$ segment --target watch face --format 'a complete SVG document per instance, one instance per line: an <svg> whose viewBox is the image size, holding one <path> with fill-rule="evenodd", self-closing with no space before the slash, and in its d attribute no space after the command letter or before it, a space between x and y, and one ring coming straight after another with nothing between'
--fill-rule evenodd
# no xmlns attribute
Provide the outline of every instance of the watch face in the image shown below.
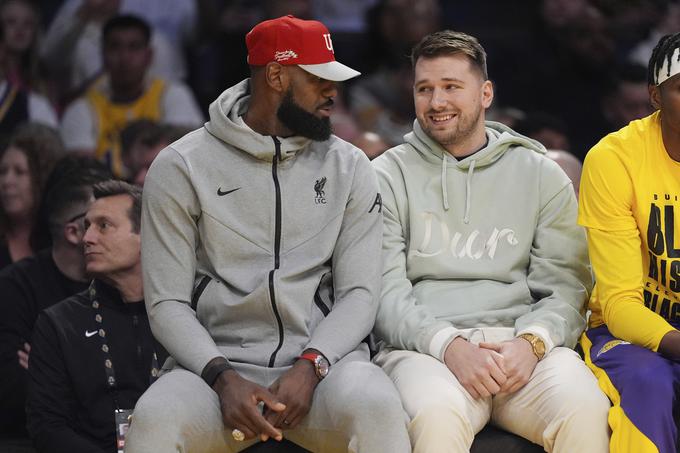
<svg viewBox="0 0 680 453"><path fill-rule="evenodd" d="M535 345L535 349L537 353L541 356L543 356L545 353L545 347L542 341L538 340L540 341L536 341Z"/></svg>
<svg viewBox="0 0 680 453"><path fill-rule="evenodd" d="M320 378L324 378L328 374L330 366L329 362L322 356L320 354L315 360L315 362L317 373Z"/></svg>

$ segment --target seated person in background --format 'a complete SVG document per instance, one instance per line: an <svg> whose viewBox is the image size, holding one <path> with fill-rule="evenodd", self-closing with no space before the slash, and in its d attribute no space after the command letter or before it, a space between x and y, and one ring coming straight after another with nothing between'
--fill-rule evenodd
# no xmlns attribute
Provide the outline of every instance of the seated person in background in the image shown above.
<svg viewBox="0 0 680 453"><path fill-rule="evenodd" d="M129 123L121 132L120 136L123 162L128 181L142 187L150 165L161 150L184 135L188 131L178 126L163 125L151 120L141 119Z"/></svg>
<svg viewBox="0 0 680 453"><path fill-rule="evenodd" d="M382 219L377 181L365 154L332 134L329 118L337 91L336 84L360 74L335 60L330 32L319 22L287 16L259 23L246 36L251 77L226 90L210 107L210 122L164 149L154 162L145 181L142 237L146 302L154 332L177 363L140 398L130 430L126 453L240 451L260 440L285 438L315 452L401 453L410 451L405 416L396 390L382 370L370 363L368 346L363 342L372 329L378 302Z"/></svg>
<svg viewBox="0 0 680 453"><path fill-rule="evenodd" d="M376 158L389 148L389 147L382 139L379 135L373 132L363 132L354 139L352 143L363 151L370 160Z"/></svg>
<svg viewBox="0 0 680 453"><path fill-rule="evenodd" d="M30 238L34 228L41 195L52 166L62 154L63 146L56 130L42 124L34 123L25 123L16 128L6 148L0 150L0 269L12 263L29 256L36 252L31 243Z"/></svg>
<svg viewBox="0 0 680 453"><path fill-rule="evenodd" d="M126 419L139 397L156 378L167 353L154 339L150 329L143 299L140 246L141 189L121 181L109 180L95 185L93 191L95 200L84 217L84 235L86 272L94 277L89 288L43 311L36 322L29 362L29 388L27 404L28 430L39 452L59 453L116 452L118 443L126 429L120 426Z"/></svg>
<svg viewBox="0 0 680 453"><path fill-rule="evenodd" d="M677 94L680 90L680 33L662 37L653 51L648 66L648 85L651 102L656 112L604 137L586 156L582 175L579 222L587 228L589 251L597 284L590 300L591 315L588 329L581 339L587 363L598 377L600 386L613 403L609 418L612 434L610 448L613 453L676 452L677 427L674 420L680 375L680 216L680 104Z"/></svg>
<svg viewBox="0 0 680 453"><path fill-rule="evenodd" d="M410 132L414 114L412 100L413 75L407 56L410 49L425 35L439 29L442 16L440 2L433 0L421 0L416 2L400 0L379 0L367 13L371 39L369 49L373 51L365 57L378 69L358 80L350 87L348 95L348 104L361 130L377 133L390 147L402 143L404 134Z"/></svg>
<svg viewBox="0 0 680 453"><path fill-rule="evenodd" d="M609 406L596 381L573 348L585 325L584 305L592 285L584 232L576 223L577 205L570 181L558 165L544 156L545 148L537 142L520 135L500 123L485 122L485 111L493 100L493 87L487 76L485 51L473 36L447 30L426 36L412 51L416 120L405 144L391 149L373 161L381 184L384 220L383 243L383 285L375 332L386 344L374 359L395 382L411 421L409 429L414 453L468 452L476 434L489 422L540 445L548 452L571 452L605 453L608 445L607 411Z"/></svg>
<svg viewBox="0 0 680 453"><path fill-rule="evenodd" d="M26 369L33 327L40 311L68 297L86 289L85 263L83 253L83 217L92 200L92 184L105 180L110 175L101 169L102 164L87 158L68 156L57 163L45 187L46 195L43 199L46 206L46 216L53 245L4 269L0 274L0 373L0 437L27 437L25 410L27 375Z"/></svg>
<svg viewBox="0 0 680 453"><path fill-rule="evenodd" d="M102 58L100 52L100 42L103 24L113 16L133 13L147 21L153 30L150 43L155 55L149 71L165 80L178 80L186 78L187 73L184 51L192 42L195 30L199 3L193 0L101 0L62 0L50 3L59 7L46 32L41 44L40 54L52 77L60 78L60 89L65 92L72 92L81 88L93 80L102 70Z"/></svg>
<svg viewBox="0 0 680 453"><path fill-rule="evenodd" d="M553 160L559 165L569 178L572 183L572 186L576 195L577 201L579 197L579 191L582 168L582 163L578 158L568 151L551 149L547 151L546 156Z"/></svg>
<svg viewBox="0 0 680 453"><path fill-rule="evenodd" d="M554 149L569 150L570 146L567 131L567 125L559 118L553 115L542 112L531 112L526 114L523 118L517 121L514 127L515 131L539 142L549 149Z"/></svg>
<svg viewBox="0 0 680 453"><path fill-rule="evenodd" d="M22 86L18 80L11 80L12 45L8 42L8 29L0 16L0 137L6 137L12 134L18 125L25 122L37 122L54 128L58 127L58 121L56 113L46 97L32 90L27 86ZM4 2L0 7L7 6Z"/></svg>
<svg viewBox="0 0 680 453"><path fill-rule="evenodd" d="M600 105L602 120L600 126L603 135L616 131L621 128L628 125L631 121L645 117L654 112L649 97L647 78L647 69L644 65L632 64L628 64L612 68L612 73L609 77L610 81L604 93Z"/></svg>
<svg viewBox="0 0 680 453"><path fill-rule="evenodd" d="M152 51L149 45L151 30L145 21L135 16L127 15L111 18L104 26L102 37L102 52L104 64L104 77L95 82L82 98L77 99L66 109L61 125L61 133L67 150L91 153L108 163L115 175L122 176L123 170L122 165L119 133L133 119L144 118L170 124L194 128L203 124L203 117L189 89L178 82L169 82L159 78L147 77Z"/></svg>
<svg viewBox="0 0 680 453"><path fill-rule="evenodd" d="M3 39L5 54L5 68L7 79L16 87L40 92L46 95L48 86L47 74L38 60L39 56L39 45L41 34L41 9L35 0L6 0L0 3L0 20L5 32Z"/></svg>

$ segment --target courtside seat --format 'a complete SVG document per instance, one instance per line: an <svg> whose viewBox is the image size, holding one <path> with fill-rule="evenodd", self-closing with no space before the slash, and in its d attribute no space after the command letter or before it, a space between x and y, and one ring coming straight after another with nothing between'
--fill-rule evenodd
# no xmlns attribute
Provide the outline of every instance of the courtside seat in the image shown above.
<svg viewBox="0 0 680 453"><path fill-rule="evenodd" d="M544 452L543 448L524 439L515 435L491 426L487 426L477 435L474 442L470 453L540 453ZM271 440L265 443L258 443L245 450L244 453L308 453L308 451L287 440L280 442L281 443Z"/></svg>

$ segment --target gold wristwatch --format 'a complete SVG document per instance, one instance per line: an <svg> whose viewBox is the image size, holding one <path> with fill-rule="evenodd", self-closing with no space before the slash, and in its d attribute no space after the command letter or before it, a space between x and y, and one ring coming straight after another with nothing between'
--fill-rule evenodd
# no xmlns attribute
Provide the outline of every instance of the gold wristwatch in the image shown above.
<svg viewBox="0 0 680 453"><path fill-rule="evenodd" d="M544 342L542 341L540 337L530 333L525 333L518 336L518 338L521 338L527 341L531 344L534 355L538 358L539 362L544 356L546 351Z"/></svg>

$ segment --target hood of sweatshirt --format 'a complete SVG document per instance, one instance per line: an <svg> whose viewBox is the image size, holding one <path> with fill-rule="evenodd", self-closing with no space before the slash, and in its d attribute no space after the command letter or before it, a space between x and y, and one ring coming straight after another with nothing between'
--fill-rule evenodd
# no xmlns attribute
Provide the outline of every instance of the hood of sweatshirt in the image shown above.
<svg viewBox="0 0 680 453"><path fill-rule="evenodd" d="M416 119L412 132L404 136L405 141L413 147L421 155L424 160L441 165L441 177L440 181L442 198L442 203L444 210L449 210L447 183L447 171L467 172L464 222L469 223L470 202L473 188L473 178L475 170L492 164L502 157L507 150L515 146L521 146L529 150L542 154L546 153L545 147L537 141L519 134L501 123L486 120L486 129L487 143L485 147L471 155L459 160L449 154L442 146L427 135L423 130Z"/></svg>
<svg viewBox="0 0 680 453"><path fill-rule="evenodd" d="M248 127L241 118L247 111L250 98L250 79L246 79L223 92L209 107L209 120L205 126L208 133L229 144L239 144L240 149L258 159L271 162L275 154L275 142L272 136L258 134ZM277 137L281 145L281 159L286 159L294 156L308 146L311 140L305 137L297 136L285 137Z"/></svg>

